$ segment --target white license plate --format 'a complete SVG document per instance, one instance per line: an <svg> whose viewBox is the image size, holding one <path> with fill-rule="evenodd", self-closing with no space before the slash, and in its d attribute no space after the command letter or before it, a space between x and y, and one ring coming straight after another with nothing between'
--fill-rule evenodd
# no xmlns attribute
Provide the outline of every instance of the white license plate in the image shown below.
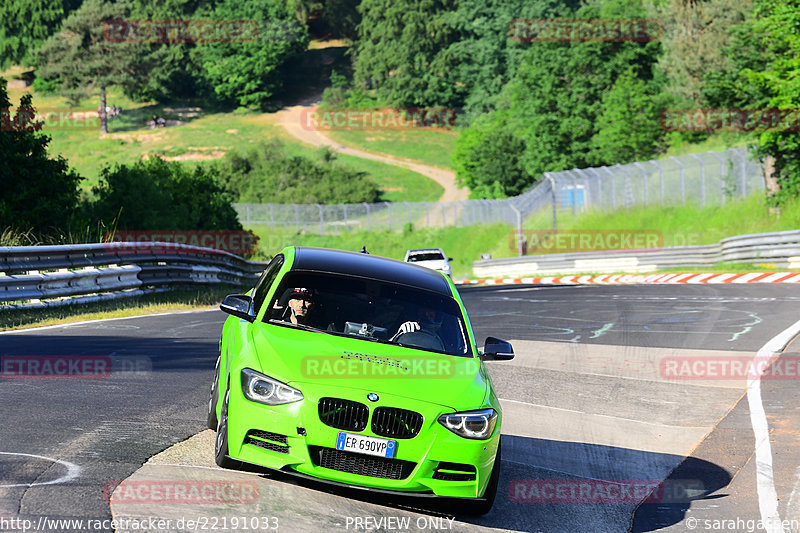
<svg viewBox="0 0 800 533"><path fill-rule="evenodd" d="M396 441L368 436L339 432L336 446L337 449L383 457L392 458L395 456L396 448Z"/></svg>

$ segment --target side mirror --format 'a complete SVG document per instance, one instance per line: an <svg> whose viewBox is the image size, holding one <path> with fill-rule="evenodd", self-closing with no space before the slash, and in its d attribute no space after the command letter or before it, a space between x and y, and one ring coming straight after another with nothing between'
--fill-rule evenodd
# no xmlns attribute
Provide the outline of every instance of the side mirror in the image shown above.
<svg viewBox="0 0 800 533"><path fill-rule="evenodd" d="M486 337L482 359L488 361L492 360L497 361L502 361L514 359L514 353L511 344L506 341L492 337Z"/></svg>
<svg viewBox="0 0 800 533"><path fill-rule="evenodd" d="M220 309L224 312L233 316L252 322L257 318L249 312L252 302L252 300L250 296L238 294L227 295L224 300L220 305Z"/></svg>
<svg viewBox="0 0 800 533"><path fill-rule="evenodd" d="M451 262L453 261L453 258L452 257L448 257L448 261Z"/></svg>

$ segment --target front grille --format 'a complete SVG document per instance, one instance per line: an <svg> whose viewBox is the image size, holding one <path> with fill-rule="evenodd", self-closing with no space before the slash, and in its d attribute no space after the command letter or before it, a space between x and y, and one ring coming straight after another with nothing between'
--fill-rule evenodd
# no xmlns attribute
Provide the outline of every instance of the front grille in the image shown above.
<svg viewBox="0 0 800 533"><path fill-rule="evenodd" d="M416 412L398 408L386 407L378 407L373 411L371 428L373 433L385 437L404 439L416 437L422 427L423 419L422 415Z"/></svg>
<svg viewBox="0 0 800 533"><path fill-rule="evenodd" d="M433 474L433 479L449 481L471 481L476 479L476 468L472 465L447 462L439 462L439 463Z"/></svg>
<svg viewBox="0 0 800 533"><path fill-rule="evenodd" d="M407 478L414 470L416 463L409 461L372 456L330 448L315 446L309 446L309 452L312 463L316 466L358 475L388 479L399 480Z"/></svg>
<svg viewBox="0 0 800 533"><path fill-rule="evenodd" d="M332 427L348 431L363 431L367 426L367 422L369 414L369 410L367 406L361 403L343 399L331 398L320 398L318 406L319 419L325 424Z"/></svg>
<svg viewBox="0 0 800 533"><path fill-rule="evenodd" d="M288 439L287 436L259 430L250 430L247 434L244 441L245 444L249 444L264 449L279 453L289 453Z"/></svg>

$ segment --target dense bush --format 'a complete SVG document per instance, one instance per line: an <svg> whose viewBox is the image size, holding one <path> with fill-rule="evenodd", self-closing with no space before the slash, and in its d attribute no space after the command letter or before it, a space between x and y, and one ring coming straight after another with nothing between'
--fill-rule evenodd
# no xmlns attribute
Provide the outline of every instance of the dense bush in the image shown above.
<svg viewBox="0 0 800 533"><path fill-rule="evenodd" d="M279 140L272 140L262 144L246 154L229 154L220 166L221 174L226 177L228 189L242 202L255 203L344 203L375 202L380 200L380 188L364 173L354 171L336 162L335 154L324 150L318 160L290 154Z"/></svg>
<svg viewBox="0 0 800 533"><path fill-rule="evenodd" d="M231 198L221 186L216 168L199 166L191 170L180 163L164 161L157 157L130 165L122 164L102 169L101 183L92 190L97 198L83 207L87 220L100 220L119 229L150 230L229 230L242 229L236 214L231 205Z"/></svg>

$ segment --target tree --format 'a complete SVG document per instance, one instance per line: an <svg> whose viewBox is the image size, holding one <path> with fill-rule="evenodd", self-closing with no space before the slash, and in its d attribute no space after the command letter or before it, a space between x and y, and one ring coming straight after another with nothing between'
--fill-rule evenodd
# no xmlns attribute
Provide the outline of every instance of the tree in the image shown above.
<svg viewBox="0 0 800 533"><path fill-rule="evenodd" d="M59 156L51 158L46 151L51 138L41 133L41 124L33 121L35 114L31 96L27 94L22 97L16 112L12 113L6 89L6 80L0 77L0 150L4 156L0 160L0 228L10 227L22 231L32 231L39 234L64 231L69 225L79 197L78 189L81 178L75 171L69 168L65 159Z"/></svg>
<svg viewBox="0 0 800 533"><path fill-rule="evenodd" d="M14 63L22 63L26 61L31 51L43 42L56 31L63 19L80 4L80 0L4 0L0 5L0 68L5 68Z"/></svg>
<svg viewBox="0 0 800 533"><path fill-rule="evenodd" d="M454 9L456 0L363 0L359 7L362 17L359 27L359 38L356 44L354 63L356 83L375 88L380 98L395 107L427 106L452 106L463 98L463 89L451 83L448 74L452 66L452 57L443 52L453 41L455 33L447 22L446 15Z"/></svg>
<svg viewBox="0 0 800 533"><path fill-rule="evenodd" d="M99 91L100 98L101 120L101 133L108 133L106 109L106 90L111 85L136 85L136 77L144 74L135 68L143 50L134 42L118 42L108 37L108 21L126 19L130 11L130 5L124 2L111 3L105 0L86 0L83 4L65 20L60 31L48 39L36 53L37 74L46 80L58 80L60 93L68 97L75 104Z"/></svg>
<svg viewBox="0 0 800 533"><path fill-rule="evenodd" d="M194 42L144 42L138 44L140 60L138 70L147 74L136 77L137 84L129 84L127 88L130 96L141 101L153 100L162 101L177 99L213 96L213 88L208 88L202 74L202 68L193 52L196 46ZM136 0L130 16L132 20L144 20L178 22L208 18L214 4L213 0Z"/></svg>
<svg viewBox="0 0 800 533"><path fill-rule="evenodd" d="M612 88L618 78L629 69L633 78L649 83L654 79L654 66L660 54L660 44L654 41L640 42L571 41L567 42L532 42L515 69L514 75L496 100L498 111L504 113L508 129L524 142L524 148L521 152L506 151L506 157L519 157L519 163L524 172L518 176L533 181L544 172L579 167L588 167L596 162L596 144L593 138L601 128L601 118L604 112L604 94ZM590 4L578 10L574 17L579 19L621 19L644 18L645 12L640 3L608 0L599 4ZM653 118L658 116L657 109L647 110ZM521 183L516 188L523 188L531 183Z"/></svg>
<svg viewBox="0 0 800 533"><path fill-rule="evenodd" d="M246 19L255 21L258 25L257 32L253 39L243 37L240 41L200 43L195 50L205 78L220 100L244 106L260 106L281 88L283 68L307 48L308 34L306 29L287 8L286 3L279 0L220 0L213 13L213 18L221 20Z"/></svg>
<svg viewBox="0 0 800 533"><path fill-rule="evenodd" d="M592 138L596 165L626 163L649 158L657 151L664 134L659 118L664 107L664 100L657 84L649 84L635 76L631 68L617 78L610 90L602 95L602 109L597 126L597 132Z"/></svg>
<svg viewBox="0 0 800 533"><path fill-rule="evenodd" d="M156 157L145 161L139 161L131 165L122 164L102 168L100 184L92 189L96 199L86 207L87 217L109 223L115 220L117 229L144 230L235 230L242 229L231 203L232 199L221 184L217 170L213 167L198 166L191 170L177 162L168 162Z"/></svg>
<svg viewBox="0 0 800 533"><path fill-rule="evenodd" d="M285 147L280 141L272 139L244 154L230 153L221 164L221 174L228 177L227 188L238 201L250 203L299 203L304 204L317 203L324 204L374 202L380 201L380 191L376 183L365 173L354 171L336 161L336 154L328 150L324 151L319 159L292 155L286 152Z"/></svg>
<svg viewBox="0 0 800 533"><path fill-rule="evenodd" d="M699 107L704 103L701 98L704 81L707 77L730 68L730 58L724 53L731 40L729 29L744 22L753 5L753 0L667 0L653 9L664 27L663 43L664 52L658 66L667 75L669 92L682 100Z"/></svg>
<svg viewBox="0 0 800 533"><path fill-rule="evenodd" d="M459 184L468 187L472 198L502 198L519 194L533 181L521 164L520 155L525 151L525 142L507 125L507 117L505 113L500 112L482 115L461 136L454 152L453 160Z"/></svg>
<svg viewBox="0 0 800 533"><path fill-rule="evenodd" d="M453 12L447 15L446 20L456 35L449 47L440 53L451 57L451 67L447 74L450 83L461 88L455 105L465 107L471 116L488 111L495 107L495 98L513 75L522 55L531 45L509 34L509 26L516 20L557 18L569 13L571 5L579 3L551 0L460 0Z"/></svg>
<svg viewBox="0 0 800 533"><path fill-rule="evenodd" d="M766 175L767 189L772 191L770 197L773 205L780 205L788 199L800 196L800 140L798 136L799 119L797 111L800 107L800 0L756 0L756 18L746 25L757 38L768 59L768 63L760 70L747 69L743 72L749 80L769 95L768 106L783 113L773 113L772 117L782 117L774 126L758 134L757 154L765 160L765 165L769 170Z"/></svg>

